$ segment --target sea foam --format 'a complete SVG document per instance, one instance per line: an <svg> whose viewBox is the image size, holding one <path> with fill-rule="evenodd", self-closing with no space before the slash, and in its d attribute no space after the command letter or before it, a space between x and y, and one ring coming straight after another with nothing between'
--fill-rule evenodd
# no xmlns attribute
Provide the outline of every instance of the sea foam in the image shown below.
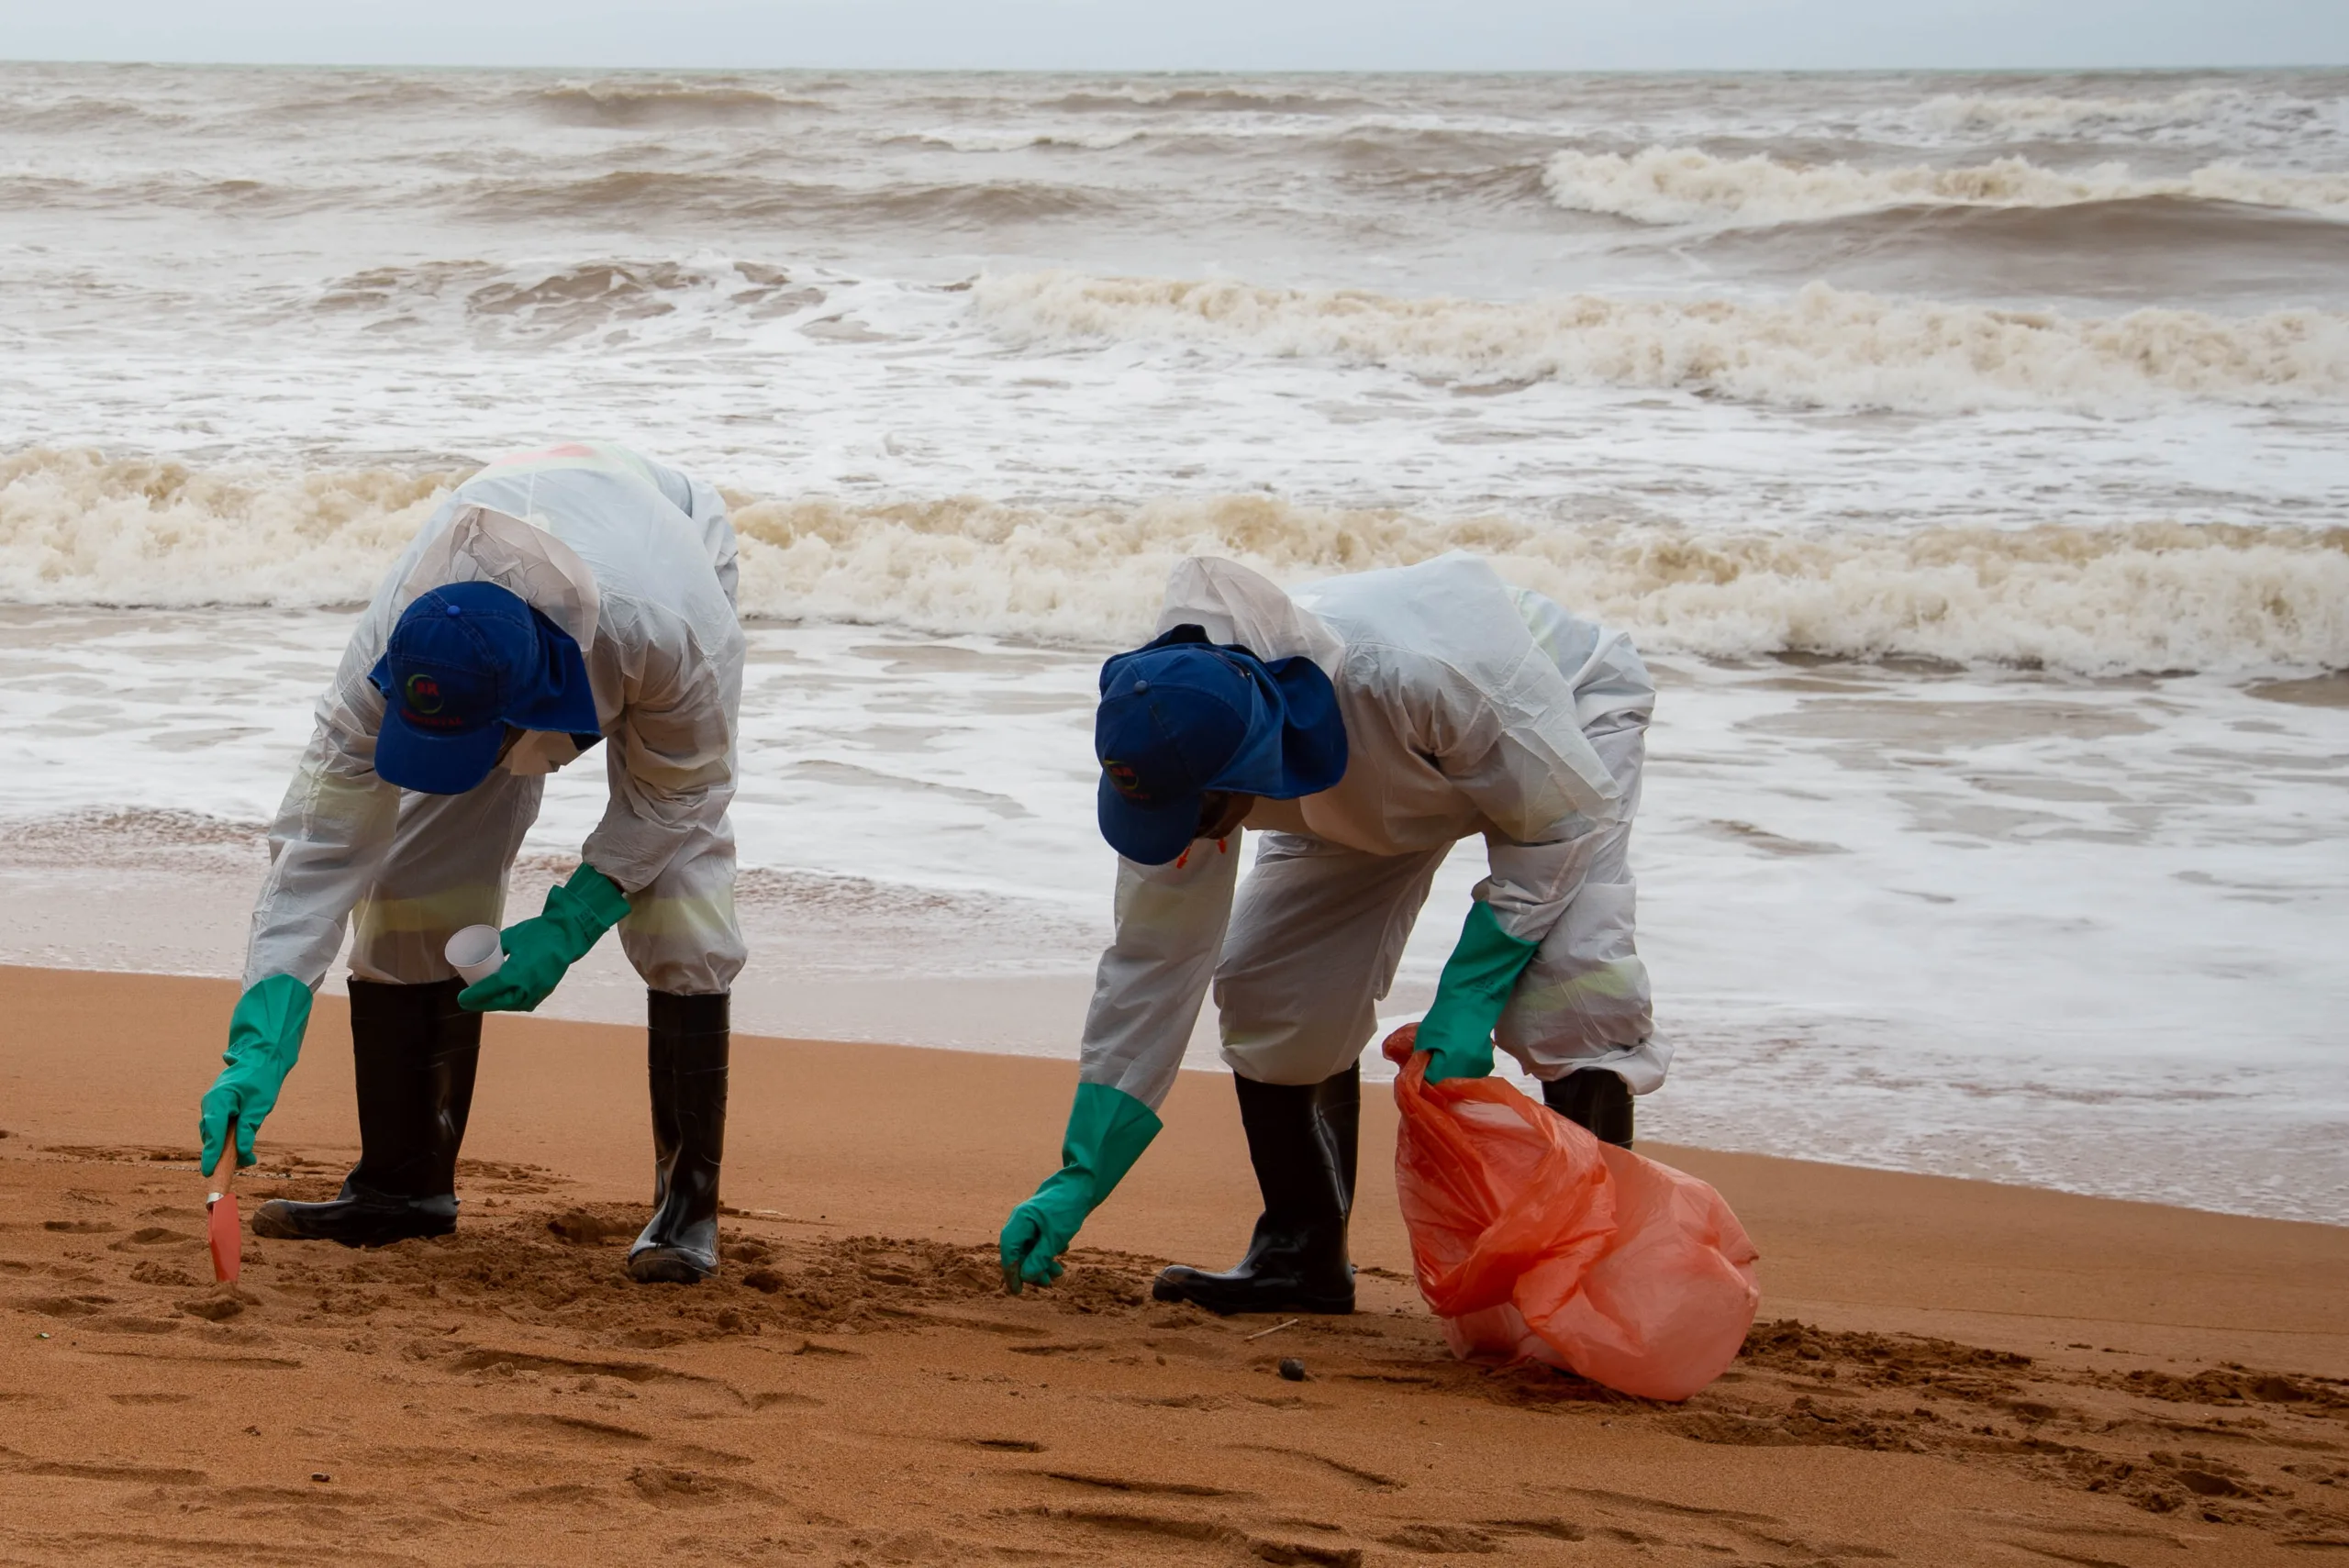
<svg viewBox="0 0 2349 1568"><path fill-rule="evenodd" d="M1576 527L1497 516L1442 519L1393 511L1329 508L1258 496L1170 498L1133 506L1021 506L968 497L875 503L730 494L741 545L741 606L752 617L892 625L938 633L987 633L1099 646L1145 635L1171 564L1189 553L1226 555L1286 582L1411 562L1456 548L1485 554L1508 577L1634 631L1644 647L1720 657L1795 653L2049 666L2090 674L2177 669L2241 673L2349 668L2349 530L2155 524L2109 528L1929 528L1904 533L1705 533L1641 522ZM22 604L326 606L360 600L462 472L382 467L298 473L202 469L78 451L34 450L0 462L0 598Z"/></svg>
<svg viewBox="0 0 2349 1568"><path fill-rule="evenodd" d="M1776 302L1576 295L1511 302L1399 297L1359 290L1287 290L1226 281L1104 277L1055 271L983 276L974 287L974 307L995 332L1024 347L1134 339L1211 342L1262 355L1328 358L1468 383L1562 381L1582 384L1687 389L1785 406L1943 412L2032 406L2120 414L2184 398L2260 405L2329 400L2349 391L2349 314L2302 308L2233 318L2194 310L2143 309L2110 317L1890 298L1815 284Z"/></svg>
<svg viewBox="0 0 2349 1568"><path fill-rule="evenodd" d="M1825 219L1910 206L2045 207L2157 197L2293 208L2330 217L2349 218L2349 175L2265 172L2223 161L2173 178L2139 176L2117 161L2070 171L2054 170L2013 155L1977 164L1866 167L1845 162L1805 163L1763 155L1724 159L1690 147L1651 146L1632 154L1562 150L1552 156L1545 173L1546 190L1559 206L1661 225L1715 224L1765 226Z"/></svg>

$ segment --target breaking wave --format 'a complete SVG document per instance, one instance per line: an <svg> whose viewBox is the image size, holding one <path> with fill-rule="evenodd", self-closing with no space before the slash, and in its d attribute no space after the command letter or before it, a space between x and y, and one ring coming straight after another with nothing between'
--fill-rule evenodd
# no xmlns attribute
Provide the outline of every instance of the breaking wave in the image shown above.
<svg viewBox="0 0 2349 1568"><path fill-rule="evenodd" d="M787 271L758 262L706 258L695 261L617 259L544 263L446 261L373 268L335 280L307 303L317 313L357 317L371 333L386 337L429 316L458 322L475 343L544 345L589 339L606 347L632 339L629 329L691 311L688 331L702 329L713 314L754 323L796 314L823 303L826 293L811 284L795 284Z"/></svg>
<svg viewBox="0 0 2349 1568"><path fill-rule="evenodd" d="M1641 522L1583 528L1501 517L1441 519L1392 511L1330 509L1252 495L1048 508L960 498L854 505L832 498L733 495L746 614L1106 644L1144 632L1172 562L1192 552L1231 556L1286 582L1413 562L1458 547L1486 555L1507 576L1633 630L1647 648L1727 658L1783 652L2042 665L2093 674L2178 669L2242 673L2349 668L2349 531L2146 523L2124 528L1933 528L1901 534L1701 533ZM358 601L467 465L357 468L290 474L38 449L0 462L0 599L19 603L327 606Z"/></svg>
<svg viewBox="0 0 2349 1568"><path fill-rule="evenodd" d="M2145 309L2109 317L1896 300L1814 284L1781 302L1572 295L1510 303L1388 296L1364 291L1286 291L1229 282L1098 277L1059 271L983 276L974 287L974 309L996 334L1027 346L1141 339L1210 342L1261 355L1331 358L1464 383L1559 381L1586 384L1684 389L1776 405L1941 412L1999 406L2053 406L2089 412L2129 412L2182 397L2258 405L2321 401L2349 393L2349 314L2305 309L2232 318L2188 310Z"/></svg>
<svg viewBox="0 0 2349 1568"><path fill-rule="evenodd" d="M2294 208L2330 217L2349 218L2349 175L2269 172L2218 162L2176 178L2139 178L2120 162L2061 172L2010 156L1975 165L1864 167L1843 162L1808 164L1760 155L1722 159L1695 148L1653 146L1629 155L1566 150L1553 155L1544 178L1551 198L1562 207L1661 225L1711 223L1764 226L1832 218L1901 206L1937 206L2043 207L2161 197Z"/></svg>

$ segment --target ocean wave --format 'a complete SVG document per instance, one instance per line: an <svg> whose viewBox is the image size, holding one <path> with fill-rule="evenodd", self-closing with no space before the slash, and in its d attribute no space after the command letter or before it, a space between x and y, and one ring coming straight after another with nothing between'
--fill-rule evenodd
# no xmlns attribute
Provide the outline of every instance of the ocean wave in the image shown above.
<svg viewBox="0 0 2349 1568"><path fill-rule="evenodd" d="M1490 384L1554 379L1574 384L1682 389L1785 406L1946 412L2008 406L2125 414L2184 398L2259 405L2331 400L2349 392L2349 315L2306 309L2228 318L2193 311L2145 309L2109 317L1901 301L1812 284L1783 302L1571 295L1510 303L1263 288L1232 282L1099 277L1060 271L982 276L974 288L974 309L993 332L1028 347L1147 339L1212 343L1263 356L1332 358L1451 381Z"/></svg>
<svg viewBox="0 0 2349 1568"><path fill-rule="evenodd" d="M1353 132L1333 140L1326 149L1346 186L1418 204L1432 200L1541 210L1550 202L1546 160L1541 152L1505 145L1503 138L1439 131L1383 134Z"/></svg>
<svg viewBox="0 0 2349 1568"><path fill-rule="evenodd" d="M612 329L671 316L689 305L745 320L763 321L796 314L824 302L824 289L796 283L785 269L748 261L603 260L538 263L445 261L371 269L336 280L310 302L318 313L368 317L371 329L389 330L426 311L454 309L473 333L513 343L548 344L593 333L606 344Z"/></svg>
<svg viewBox="0 0 2349 1568"><path fill-rule="evenodd" d="M1123 127L1090 131L1069 128L1014 127L994 128L947 127L920 131L885 129L875 132L875 139L885 144L928 146L958 152L985 153L1048 149L1080 150L1112 150L1150 137L1152 133L1141 127Z"/></svg>
<svg viewBox="0 0 2349 1568"><path fill-rule="evenodd" d="M1920 105L1915 118L1941 132L2009 139L2145 135L2169 129L2246 130L2260 128L2308 131L2337 113L2338 106L2287 95L2251 93L2237 89L2197 87L2161 96L1965 94L1941 95Z"/></svg>
<svg viewBox="0 0 2349 1568"><path fill-rule="evenodd" d="M2014 156L1974 165L1865 168L1843 162L1808 164L1757 155L1721 159L1696 148L1651 146L1631 155L1564 150L1552 156L1545 179L1552 199L1562 207L1660 225L1721 224L1765 226L1832 218L1901 206L2044 207L2160 197L2295 208L2335 218L2349 218L2349 175L2269 172L2218 162L2173 179L2138 177L2119 162L2076 171L2055 171Z"/></svg>
<svg viewBox="0 0 2349 1568"><path fill-rule="evenodd" d="M45 135L90 129L132 128L150 131L165 131L190 124L190 115L120 99L84 95L49 100L19 95L0 97L0 128Z"/></svg>
<svg viewBox="0 0 2349 1568"><path fill-rule="evenodd" d="M707 81L630 82L570 83L540 89L530 96L533 105L552 118L566 124L633 128L647 125L725 125L763 121L785 113L811 110L829 113L832 106L822 100L767 91L737 83Z"/></svg>
<svg viewBox="0 0 2349 1568"><path fill-rule="evenodd" d="M739 227L745 222L827 218L845 223L872 222L919 223L961 228L1063 218L1108 211L1118 205L1108 194L1076 187L1023 181L976 181L868 186L781 181L746 174L692 173L653 170L621 170L573 180L482 182L467 202L474 217L493 222L524 217L697 220Z"/></svg>
<svg viewBox="0 0 2349 1568"><path fill-rule="evenodd" d="M115 181L87 180L66 175L30 173L0 175L0 208L76 209L92 212L136 213L144 208L163 208L240 217L259 216L280 217L334 205L353 194L349 187L295 185L247 177L215 178L180 172Z"/></svg>
<svg viewBox="0 0 2349 1568"><path fill-rule="evenodd" d="M1352 94L1284 88L1252 88L1234 84L1206 87L1084 89L1041 102L1041 107L1063 111L1179 111L1308 115L1366 109L1375 106L1370 101Z"/></svg>
<svg viewBox="0 0 2349 1568"><path fill-rule="evenodd" d="M741 605L749 616L896 625L934 633L991 633L1104 646L1145 635L1171 563L1194 552L1233 557L1285 582L1415 562L1456 548L1485 554L1508 577L1633 631L1644 647L1721 658L1780 653L2034 665L2093 674L2182 669L2242 674L2349 668L2349 531L2154 523L2117 528L1930 528L1906 533L1701 533L1647 522L1580 527L1501 517L1445 519L1237 495L1046 508L964 497L861 505L829 497L729 496L741 543ZM21 604L332 606L358 601L465 468L458 463L283 473L37 449L0 462L0 599Z"/></svg>
<svg viewBox="0 0 2349 1568"><path fill-rule="evenodd" d="M478 112L477 86L486 78L459 72L328 69L282 71L269 66L223 72L228 81L241 76L258 91L242 105L231 97L215 101L233 113L239 108L258 120L293 124L314 135L320 124L377 114L396 117ZM190 74L212 75L211 68L194 67Z"/></svg>
<svg viewBox="0 0 2349 1568"><path fill-rule="evenodd" d="M163 606L228 604L298 606L351 603L368 597L376 578L468 468L364 468L286 473L250 468L201 469L165 460L111 461L87 450L31 450L0 460L0 598L17 603L88 603Z"/></svg>

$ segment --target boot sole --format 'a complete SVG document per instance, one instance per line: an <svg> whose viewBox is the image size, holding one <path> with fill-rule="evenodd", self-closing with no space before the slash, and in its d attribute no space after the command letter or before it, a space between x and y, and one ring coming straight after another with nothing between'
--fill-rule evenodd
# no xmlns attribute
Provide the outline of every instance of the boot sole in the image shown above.
<svg viewBox="0 0 2349 1568"><path fill-rule="evenodd" d="M1152 1294L1154 1300L1169 1303L1188 1303L1221 1316L1288 1312L1334 1316L1352 1315L1356 1308L1353 1294L1342 1296L1275 1296L1268 1293L1220 1296L1217 1292L1195 1290L1182 1284L1161 1278L1153 1282Z"/></svg>
<svg viewBox="0 0 2349 1568"><path fill-rule="evenodd" d="M273 1240L328 1241L354 1249L386 1246L408 1240L430 1239L454 1233L454 1220L411 1223L387 1221L382 1224L355 1226L347 1230L307 1228L302 1221L286 1218L278 1208L280 1199L263 1204L254 1214L250 1227L255 1237Z"/></svg>
<svg viewBox="0 0 2349 1568"><path fill-rule="evenodd" d="M653 1248L631 1255L626 1265L629 1277L638 1283L696 1284L717 1273L715 1264L705 1266L672 1249Z"/></svg>

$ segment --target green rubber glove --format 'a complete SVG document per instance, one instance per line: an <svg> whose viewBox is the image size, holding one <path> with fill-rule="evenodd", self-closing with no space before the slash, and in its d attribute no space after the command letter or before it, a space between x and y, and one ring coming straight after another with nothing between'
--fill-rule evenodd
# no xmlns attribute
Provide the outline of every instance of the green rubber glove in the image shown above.
<svg viewBox="0 0 2349 1568"><path fill-rule="evenodd" d="M1433 1003L1417 1028L1417 1047L1431 1053L1424 1079L1430 1084L1453 1078L1489 1076L1494 1065L1493 1033L1518 978L1538 951L1540 943L1523 941L1507 935L1485 901L1474 902L1459 940L1442 972Z"/></svg>
<svg viewBox="0 0 2349 1568"><path fill-rule="evenodd" d="M1108 1196L1162 1129L1161 1120L1150 1107L1120 1090L1103 1084L1079 1084L1063 1140L1062 1168L1045 1180L1034 1195L1015 1208L1000 1234L999 1251L1007 1289L1019 1295L1022 1283L1047 1284L1064 1271L1058 1258L1068 1248L1085 1218Z"/></svg>
<svg viewBox="0 0 2349 1568"><path fill-rule="evenodd" d="M209 1176L220 1161L231 1125L235 1129L236 1162L239 1168L255 1163L254 1140L264 1118L274 1106L284 1081L296 1061L314 1001L309 987L288 974L276 974L264 979L244 992L232 1013L224 1069L200 1101L201 1171Z"/></svg>
<svg viewBox="0 0 2349 1568"><path fill-rule="evenodd" d="M507 956L500 970L462 991L459 1006L472 1011L533 1011L558 984L570 966L588 952L602 936L629 914L630 906L618 886L593 867L583 863L567 883L550 889L542 913L501 931L501 946Z"/></svg>

